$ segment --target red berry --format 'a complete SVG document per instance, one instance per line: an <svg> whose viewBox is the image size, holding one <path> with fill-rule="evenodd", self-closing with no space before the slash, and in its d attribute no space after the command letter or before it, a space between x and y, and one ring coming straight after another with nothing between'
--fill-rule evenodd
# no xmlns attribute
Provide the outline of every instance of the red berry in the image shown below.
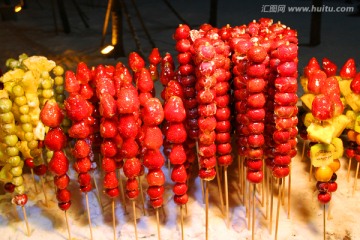
<svg viewBox="0 0 360 240"><path fill-rule="evenodd" d="M69 163L67 158L63 151L55 151L48 165L49 168L52 173L56 175L63 175L67 172L69 167Z"/></svg>
<svg viewBox="0 0 360 240"><path fill-rule="evenodd" d="M356 67L355 62L353 58L349 58L345 63L341 69L340 71L340 75L342 79L351 79L355 77L356 73Z"/></svg>
<svg viewBox="0 0 360 240"><path fill-rule="evenodd" d="M26 158L24 161L25 165L30 168L34 168L35 166L33 158Z"/></svg>
<svg viewBox="0 0 360 240"><path fill-rule="evenodd" d="M151 92L154 87L154 83L152 79L151 75L148 69L144 68L143 68L139 71L136 84L140 92Z"/></svg>
<svg viewBox="0 0 360 240"><path fill-rule="evenodd" d="M101 145L101 150L100 148L101 154L105 157L114 157L117 153L117 148L115 142L111 139L104 139L103 143Z"/></svg>
<svg viewBox="0 0 360 240"><path fill-rule="evenodd" d="M65 90L70 93L75 93L79 92L80 88L80 84L76 77L74 72L70 71L66 71L65 74Z"/></svg>
<svg viewBox="0 0 360 240"><path fill-rule="evenodd" d="M65 100L64 104L66 111L67 115L71 120L76 121L80 121L90 116L92 112L92 108L89 102L81 96L79 95L71 95Z"/></svg>
<svg viewBox="0 0 360 240"><path fill-rule="evenodd" d="M174 202L179 205L183 205L187 203L188 201L188 195L186 194L182 194L184 195L174 195Z"/></svg>
<svg viewBox="0 0 360 240"><path fill-rule="evenodd" d="M120 193L119 188L115 187L117 188L107 189L105 190L106 194L111 198L115 198L115 197L119 196Z"/></svg>
<svg viewBox="0 0 360 240"><path fill-rule="evenodd" d="M136 157L138 153L139 149L139 147L135 139L133 138L127 138L129 139L124 139L122 146L120 150L120 155L124 158L129 158Z"/></svg>
<svg viewBox="0 0 360 240"><path fill-rule="evenodd" d="M82 139L78 139L75 143L74 147L72 151L74 157L77 158L83 158L87 157L90 153L91 149L90 144L86 141Z"/></svg>
<svg viewBox="0 0 360 240"><path fill-rule="evenodd" d="M85 173L91 170L91 162L89 158L90 157L83 157L85 158L80 158L76 159L76 160L73 166L74 170L78 173Z"/></svg>
<svg viewBox="0 0 360 240"><path fill-rule="evenodd" d="M60 202L59 201L58 206L61 210L66 211L70 208L71 204L71 201L67 202Z"/></svg>
<svg viewBox="0 0 360 240"><path fill-rule="evenodd" d="M4 188L5 191L11 193L13 193L15 188L15 185L10 182L6 182L8 183L5 183Z"/></svg>
<svg viewBox="0 0 360 240"><path fill-rule="evenodd" d="M12 199L12 203L14 203L19 206L23 206L27 203L28 199L27 195L25 194L17 194L19 195L15 195Z"/></svg>
<svg viewBox="0 0 360 240"><path fill-rule="evenodd" d="M158 198L162 196L165 190L163 186L151 186L147 189L147 193L150 199L154 199Z"/></svg>
<svg viewBox="0 0 360 240"><path fill-rule="evenodd" d="M152 169L151 171L150 169L146 177L147 181L149 186L160 186L164 185L165 181L165 176L161 169Z"/></svg>
<svg viewBox="0 0 360 240"><path fill-rule="evenodd" d="M185 128L183 123L173 123L171 124L170 124L169 128L166 132L166 140L172 143L181 143L185 142L187 136Z"/></svg>
<svg viewBox="0 0 360 240"><path fill-rule="evenodd" d="M321 95L317 95L314 99L312 103L312 113L314 117L321 121L324 120L326 120L332 118L333 114L333 105L328 97L322 94Z"/></svg>
<svg viewBox="0 0 360 240"><path fill-rule="evenodd" d="M319 193L318 196L318 201L323 204L327 204L331 199L331 194L329 192L325 192L323 193Z"/></svg>
<svg viewBox="0 0 360 240"><path fill-rule="evenodd" d="M54 178L54 182L55 186L59 189L64 189L69 185L70 179L68 175L66 174L59 176L55 176Z"/></svg>
<svg viewBox="0 0 360 240"><path fill-rule="evenodd" d="M145 62L143 58L137 53L135 52L131 52L129 55L128 59L128 63L133 72L137 72L141 70L141 69L145 67Z"/></svg>
<svg viewBox="0 0 360 240"><path fill-rule="evenodd" d="M161 124L164 118L164 111L161 103L159 99L155 98L149 98L145 103L142 109L141 113L141 117L145 125L152 126Z"/></svg>
<svg viewBox="0 0 360 240"><path fill-rule="evenodd" d="M141 169L141 163L139 159L137 158L130 158L132 159L127 159L124 164L123 169L124 173L127 178L134 178L140 175Z"/></svg>
<svg viewBox="0 0 360 240"><path fill-rule="evenodd" d="M143 159L143 164L146 168L151 169L157 169L161 168L164 164L165 160L160 150L156 149L156 150L151 149L147 149L144 154Z"/></svg>
<svg viewBox="0 0 360 240"><path fill-rule="evenodd" d="M52 128L59 127L64 117L64 115L62 111L58 105L56 101L52 100L48 100L45 104L40 113L40 119L43 123L45 126L52 127Z"/></svg>
<svg viewBox="0 0 360 240"><path fill-rule="evenodd" d="M134 138L137 136L139 129L139 127L138 122L133 114L124 114L126 115L122 115L119 120L118 127L119 134L124 138Z"/></svg>
<svg viewBox="0 0 360 240"><path fill-rule="evenodd" d="M248 60L256 63L260 63L264 61L267 56L267 51L261 46L252 46L247 52L247 54Z"/></svg>
<svg viewBox="0 0 360 240"><path fill-rule="evenodd" d="M127 88L121 88L119 93L117 97L117 106L119 113L124 114L138 112L140 105L140 104L137 90L131 85L129 85L125 87Z"/></svg>
<svg viewBox="0 0 360 240"><path fill-rule="evenodd" d="M46 174L47 170L47 166L43 164L41 164L39 165L34 167L34 173L39 176L42 176Z"/></svg>
<svg viewBox="0 0 360 240"><path fill-rule="evenodd" d="M56 195L56 199L57 197L58 202L69 202L71 198L71 194L69 190L65 189L58 189Z"/></svg>
<svg viewBox="0 0 360 240"><path fill-rule="evenodd" d="M263 171L252 170L248 169L250 170L247 170L247 180L248 180L252 183L260 183L263 179Z"/></svg>
<svg viewBox="0 0 360 240"><path fill-rule="evenodd" d="M116 163L114 159L112 158L104 157L102 160L102 168L106 173L109 172L114 172L116 169Z"/></svg>
<svg viewBox="0 0 360 240"><path fill-rule="evenodd" d="M106 173L104 177L103 184L104 184L104 188L108 189L117 188L119 183L118 184L118 180L115 172L108 172L110 173Z"/></svg>
<svg viewBox="0 0 360 240"><path fill-rule="evenodd" d="M82 138L82 139L86 138L91 134L92 130L92 129L86 122L82 121L78 122L73 123L73 124L68 131L68 133L70 137L75 139Z"/></svg>
<svg viewBox="0 0 360 240"><path fill-rule="evenodd" d="M173 182L180 183L185 183L187 179L187 173L185 168L184 165L175 165L173 169L172 170L171 175L171 179Z"/></svg>
<svg viewBox="0 0 360 240"><path fill-rule="evenodd" d="M115 119L112 119L102 118L100 125L100 133L103 138L112 138L116 136L118 131L117 130L118 123L117 122ZM121 117L120 119L122 119Z"/></svg>
<svg viewBox="0 0 360 240"><path fill-rule="evenodd" d="M170 97L166 103L165 102L164 111L165 119L170 122L177 122L179 123L184 121L186 117L186 114L184 106L182 101L180 97L175 96L171 96L173 97Z"/></svg>

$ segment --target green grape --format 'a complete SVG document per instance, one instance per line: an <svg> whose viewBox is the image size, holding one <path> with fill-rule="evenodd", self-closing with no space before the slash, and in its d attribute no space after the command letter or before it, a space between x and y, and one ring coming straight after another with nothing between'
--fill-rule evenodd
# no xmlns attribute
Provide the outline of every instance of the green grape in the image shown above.
<svg viewBox="0 0 360 240"><path fill-rule="evenodd" d="M25 193L25 189L24 185L19 186L15 187L15 190L14 190L16 194L24 194Z"/></svg>
<svg viewBox="0 0 360 240"><path fill-rule="evenodd" d="M8 58L10 59L7 59L6 64L7 67L11 69L13 69L19 67L20 64L19 61L16 60L12 58Z"/></svg>
<svg viewBox="0 0 360 240"><path fill-rule="evenodd" d="M18 85L14 85L12 89L12 93L13 93L15 97L19 97L24 95L24 90L22 86Z"/></svg>
<svg viewBox="0 0 360 240"><path fill-rule="evenodd" d="M16 97L14 101L16 105L21 106L25 105L26 103L27 105L27 98L24 96L20 96Z"/></svg>
<svg viewBox="0 0 360 240"><path fill-rule="evenodd" d="M31 118L29 114L24 114L26 115L21 115L20 118L20 122L23 123L30 123L31 119Z"/></svg>
<svg viewBox="0 0 360 240"><path fill-rule="evenodd" d="M4 137L4 142L6 145L11 147L16 146L16 145L18 141L18 137L14 134L10 135L8 135Z"/></svg>
<svg viewBox="0 0 360 240"><path fill-rule="evenodd" d="M12 107L12 101L10 99L6 98L1 98L0 101L0 113L6 113L11 111Z"/></svg>
<svg viewBox="0 0 360 240"><path fill-rule="evenodd" d="M18 166L11 168L10 173L15 177L21 176L22 174L22 167Z"/></svg>
<svg viewBox="0 0 360 240"><path fill-rule="evenodd" d="M9 124L5 124L1 126L1 127L4 132L4 133L9 134L15 134L17 131L16 125L13 123L7 123Z"/></svg>
<svg viewBox="0 0 360 240"><path fill-rule="evenodd" d="M65 98L66 97L62 94L60 94L56 96L56 101L60 103L64 102Z"/></svg>
<svg viewBox="0 0 360 240"><path fill-rule="evenodd" d="M53 72L56 76L60 76L64 74L64 69L60 66L58 65L53 68Z"/></svg>
<svg viewBox="0 0 360 240"><path fill-rule="evenodd" d="M55 92L58 94L63 94L64 92L64 86L62 85L57 86L55 88Z"/></svg>
<svg viewBox="0 0 360 240"><path fill-rule="evenodd" d="M20 156L11 156L13 157L9 157L7 160L7 164L8 163L13 167L18 166L20 164L21 160Z"/></svg>
<svg viewBox="0 0 360 240"><path fill-rule="evenodd" d="M49 160L50 159L53 157L54 152L50 150L47 149L46 156Z"/></svg>
<svg viewBox="0 0 360 240"><path fill-rule="evenodd" d="M19 110L21 114L25 114L24 115L29 113L29 106L28 105L24 105L20 107Z"/></svg>
<svg viewBox="0 0 360 240"><path fill-rule="evenodd" d="M10 157L14 156L18 156L19 155L19 151L18 147L14 146L12 147L7 147L6 150L7 155L11 156Z"/></svg>
<svg viewBox="0 0 360 240"><path fill-rule="evenodd" d="M53 86L52 81L51 79L44 79L41 84L43 89L50 89L53 87L52 84Z"/></svg>
<svg viewBox="0 0 360 240"><path fill-rule="evenodd" d="M50 76L48 71L44 71L41 73L41 77L45 79L49 78Z"/></svg>
<svg viewBox="0 0 360 240"><path fill-rule="evenodd" d="M32 132L33 131L33 127L32 124L28 123L23 123L21 127L22 127L23 131L28 132Z"/></svg>
<svg viewBox="0 0 360 240"><path fill-rule="evenodd" d="M28 142L32 141L34 139L34 135L33 132L26 132L24 135L25 140Z"/></svg>
<svg viewBox="0 0 360 240"><path fill-rule="evenodd" d="M27 145L29 149L36 149L38 146L38 141L37 140L33 140L29 142L28 141Z"/></svg>
<svg viewBox="0 0 360 240"><path fill-rule="evenodd" d="M56 76L54 80L55 80L55 85L59 86L60 85L64 85L64 78L61 76Z"/></svg>
<svg viewBox="0 0 360 240"><path fill-rule="evenodd" d="M28 58L28 55L24 53L20 54L22 55L19 55L19 61L21 61L21 62Z"/></svg>
<svg viewBox="0 0 360 240"><path fill-rule="evenodd" d="M8 112L6 113L0 114L0 118L2 123L6 124L8 123L12 123L14 120L14 116L12 112Z"/></svg>
<svg viewBox="0 0 360 240"><path fill-rule="evenodd" d="M19 186L23 185L24 181L23 182L23 177L21 176L16 176L18 177L14 177L12 180L12 182L15 186Z"/></svg>
<svg viewBox="0 0 360 240"><path fill-rule="evenodd" d="M52 89L44 89L42 92L42 96L47 99L51 99L49 98L53 97L54 93L54 90Z"/></svg>

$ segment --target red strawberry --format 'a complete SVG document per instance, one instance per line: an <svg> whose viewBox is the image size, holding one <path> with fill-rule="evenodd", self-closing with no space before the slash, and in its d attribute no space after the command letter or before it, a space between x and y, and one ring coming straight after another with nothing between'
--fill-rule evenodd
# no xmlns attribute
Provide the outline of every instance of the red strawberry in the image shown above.
<svg viewBox="0 0 360 240"><path fill-rule="evenodd" d="M332 118L334 109L333 110L333 105L329 97L322 94L321 95L317 95L314 99L312 103L312 113L314 117L321 121L324 120L326 120Z"/></svg>
<svg viewBox="0 0 360 240"><path fill-rule="evenodd" d="M149 62L154 65L158 65L161 61L162 59L160 54L158 48L153 48L148 58Z"/></svg>
<svg viewBox="0 0 360 240"><path fill-rule="evenodd" d="M118 196L119 196L120 193L119 188L114 188L112 189L106 189L106 191L105 191L108 196L112 198L114 198Z"/></svg>
<svg viewBox="0 0 360 240"><path fill-rule="evenodd" d="M139 184L136 178L131 178L133 179L127 179L126 184L126 191L135 191L139 189Z"/></svg>
<svg viewBox="0 0 360 240"><path fill-rule="evenodd" d="M101 116L102 116L106 118L111 118L116 115L117 112L116 103L115 99L109 94L105 93L106 94L101 95L99 108Z"/></svg>
<svg viewBox="0 0 360 240"><path fill-rule="evenodd" d="M313 70L313 72L309 75L308 80L308 90L313 93L315 94L319 94L321 92L321 88L326 80L327 77L325 72L321 70Z"/></svg>
<svg viewBox="0 0 360 240"><path fill-rule="evenodd" d="M335 76L337 72L337 66L327 58L323 58L322 62L322 66L327 76L328 77Z"/></svg>
<svg viewBox="0 0 360 240"><path fill-rule="evenodd" d="M57 200L60 202L69 202L71 198L71 194L69 190L65 189L58 189L56 195Z"/></svg>
<svg viewBox="0 0 360 240"><path fill-rule="evenodd" d="M138 123L133 114L124 114L126 115L122 115L119 120L118 127L119 134L124 138L134 138L137 136L139 129Z"/></svg>
<svg viewBox="0 0 360 240"><path fill-rule="evenodd" d="M26 158L24 161L25 165L30 168L34 168L35 166L33 158Z"/></svg>
<svg viewBox="0 0 360 240"><path fill-rule="evenodd" d="M173 182L180 183L185 183L187 179L187 175L186 170L184 166L185 165L175 165L172 171L171 175L171 179Z"/></svg>
<svg viewBox="0 0 360 240"><path fill-rule="evenodd" d="M115 90L115 86L113 80L109 78L100 78L102 79L98 79L96 83L96 96L100 99L103 94L108 94L112 96L115 96L116 91Z"/></svg>
<svg viewBox="0 0 360 240"><path fill-rule="evenodd" d="M65 90L70 93L75 93L79 92L80 88L80 84L78 80L77 80L74 72L70 71L66 71L65 76Z"/></svg>
<svg viewBox="0 0 360 240"><path fill-rule="evenodd" d="M360 94L360 72L358 73L357 73L351 82L351 83L350 87L353 92L357 94Z"/></svg>
<svg viewBox="0 0 360 240"><path fill-rule="evenodd" d="M72 152L74 157L77 158L83 158L87 157L90 153L91 149L90 145L84 140L82 139L78 139L75 144Z"/></svg>
<svg viewBox="0 0 360 240"><path fill-rule="evenodd" d="M68 175L66 174L58 176L56 176L54 178L54 182L55 186L59 189L64 189L69 185L70 179Z"/></svg>
<svg viewBox="0 0 360 240"><path fill-rule="evenodd" d="M145 103L142 109L141 116L142 119L145 125L152 126L161 124L164 118L164 111L161 103L159 99L157 98L149 98Z"/></svg>
<svg viewBox="0 0 360 240"><path fill-rule="evenodd" d="M127 138L129 139L124 139L124 141L121 148L120 153L120 155L124 158L129 158L137 156L139 149L139 147L135 139L133 138Z"/></svg>
<svg viewBox="0 0 360 240"><path fill-rule="evenodd" d="M92 190L92 186L93 185L90 184L86 185L80 186L80 191L85 192L83 193L90 192Z"/></svg>
<svg viewBox="0 0 360 240"><path fill-rule="evenodd" d="M123 169L124 173L127 178L134 178L140 175L141 169L141 163L139 159L134 157L134 158L127 159L124 164Z"/></svg>
<svg viewBox="0 0 360 240"><path fill-rule="evenodd" d="M170 53L166 53L163 59L162 58L161 67L160 80L163 86L167 85L169 81L174 79L175 74L174 69L174 62L172 57Z"/></svg>
<svg viewBox="0 0 360 240"><path fill-rule="evenodd" d="M66 140L67 142L66 136L62 130L61 128L57 127L58 128L53 128L46 134L44 142L46 147L53 151L58 151L62 149L66 146Z"/></svg>
<svg viewBox="0 0 360 240"><path fill-rule="evenodd" d="M356 73L356 67L355 62L353 58L351 58L347 60L343 66L340 71L340 75L342 79L351 79L355 77Z"/></svg>
<svg viewBox="0 0 360 240"><path fill-rule="evenodd" d="M309 78L313 71L321 69L320 68L320 66L318 62L315 57L314 57L310 59L307 65L304 69L304 75L308 78Z"/></svg>
<svg viewBox="0 0 360 240"><path fill-rule="evenodd" d="M160 186L164 185L165 181L165 176L162 170L160 169L152 169L151 171L150 169L146 177L147 181L149 186Z"/></svg>
<svg viewBox="0 0 360 240"><path fill-rule="evenodd" d="M319 92L327 96L332 100L336 99L340 99L340 90L338 81L336 77L335 76L327 78L324 82L323 80L321 88Z"/></svg>
<svg viewBox="0 0 360 240"><path fill-rule="evenodd" d="M90 174L88 173L80 173L78 176L78 181L80 186L86 186L91 185L91 181L92 179Z"/></svg>
<svg viewBox="0 0 360 240"><path fill-rule="evenodd" d="M76 121L80 121L90 116L91 116L92 110L93 108L91 107L89 102L81 96L79 95L70 95L65 101L64 103L67 114L67 115L71 120Z"/></svg>
<svg viewBox="0 0 360 240"><path fill-rule="evenodd" d="M45 126L52 127L52 128L59 127L64 117L64 115L62 111L55 100L47 100L45 104L40 113L40 119Z"/></svg>
<svg viewBox="0 0 360 240"><path fill-rule="evenodd" d="M12 200L12 203L14 203L19 206L23 206L27 203L28 199L27 195L25 194L17 194L19 195L15 195Z"/></svg>
<svg viewBox="0 0 360 240"><path fill-rule="evenodd" d="M182 194L184 195L175 195L174 198L174 202L179 205L183 205L187 203L188 201L188 195L186 194Z"/></svg>
<svg viewBox="0 0 360 240"><path fill-rule="evenodd" d="M179 123L184 121L186 117L186 112L182 101L180 97L175 96L171 96L165 104L164 108L164 112L165 118L166 120L172 123L174 122Z"/></svg>
<svg viewBox="0 0 360 240"><path fill-rule="evenodd" d="M106 172L112 172L116 170L116 163L114 159L112 158L104 157L102 160L102 169Z"/></svg>
<svg viewBox="0 0 360 240"><path fill-rule="evenodd" d="M143 58L137 53L135 52L131 52L129 55L128 59L128 63L133 72L137 72L141 69L145 67L145 62Z"/></svg>
<svg viewBox="0 0 360 240"><path fill-rule="evenodd" d="M184 98L184 94L183 89L180 83L179 82L174 80L170 80L167 84L166 86L161 93L161 97L166 101L171 97L173 96L177 96L181 98L182 99Z"/></svg>
<svg viewBox="0 0 360 240"><path fill-rule="evenodd" d="M86 84L90 81L91 77L91 71L88 67L84 62L79 62L77 66L76 75L77 80L80 81L81 84Z"/></svg>
<svg viewBox="0 0 360 240"><path fill-rule="evenodd" d="M149 92L142 92L140 93L139 94L139 101L141 106L143 107L146 103L147 100L151 98L153 98L153 94Z"/></svg>
<svg viewBox="0 0 360 240"><path fill-rule="evenodd" d="M87 99L91 99L94 95L94 92L91 86L87 83L85 84L81 84L79 93L83 98L89 100Z"/></svg>
<svg viewBox="0 0 360 240"><path fill-rule="evenodd" d="M79 121L81 122L77 122L73 123L73 124L68 131L69 136L72 138L86 138L91 134L92 130L90 126L83 121Z"/></svg>
<svg viewBox="0 0 360 240"><path fill-rule="evenodd" d="M53 156L48 164L48 166L51 172L55 175L65 175L69 168L69 162L64 152L60 151L55 151L53 155Z"/></svg>
<svg viewBox="0 0 360 240"><path fill-rule="evenodd" d="M158 198L162 196L165 190L163 186L151 186L147 189L147 193L150 199L154 199Z"/></svg>
<svg viewBox="0 0 360 240"><path fill-rule="evenodd" d="M143 144L146 148L150 149L154 149L154 150L158 149L162 146L163 142L163 137L161 129L158 127L157 126L151 127L144 126L142 129L144 132L144 137Z"/></svg>
<svg viewBox="0 0 360 240"><path fill-rule="evenodd" d="M104 188L110 189L119 187L118 186L118 180L115 172L108 172L110 173L106 173L104 177L104 182L103 180Z"/></svg>
<svg viewBox="0 0 360 240"><path fill-rule="evenodd" d="M186 153L184 148L182 144L174 144L168 157L169 161L170 159L171 164L184 164L186 160Z"/></svg>
<svg viewBox="0 0 360 240"><path fill-rule="evenodd" d="M121 148L123 143L123 138L119 135L121 134L117 134L113 139L114 143L115 143L117 148Z"/></svg>
<svg viewBox="0 0 360 240"><path fill-rule="evenodd" d="M146 168L151 169L156 169L161 168L164 164L165 160L160 150L157 150L147 149L144 154L143 159L143 164Z"/></svg>
<svg viewBox="0 0 360 240"><path fill-rule="evenodd" d="M101 145L101 154L105 157L113 157L115 156L117 152L117 148L116 145L112 139L104 139L103 143Z"/></svg>
<svg viewBox="0 0 360 240"><path fill-rule="evenodd" d="M136 85L138 88L140 92L151 92L154 87L154 83L151 77L150 73L146 68L142 68L139 73L137 80Z"/></svg>
<svg viewBox="0 0 360 240"><path fill-rule="evenodd" d="M117 97L118 97L117 102L117 106L119 113L124 114L133 113L138 111L140 107L140 103L137 90L131 85L129 85L125 88L121 88L119 93Z"/></svg>
<svg viewBox="0 0 360 240"><path fill-rule="evenodd" d="M185 128L183 123L171 123L167 131L166 132L166 136L165 134L167 141L168 141L172 143L181 143L185 142L187 136Z"/></svg>
<svg viewBox="0 0 360 240"><path fill-rule="evenodd" d="M100 129L100 133L103 138L112 138L116 136L118 131L117 128L117 123L116 119L113 118L111 119L102 118L101 120Z"/></svg>
<svg viewBox="0 0 360 240"><path fill-rule="evenodd" d="M187 184L185 183L176 183L173 188L173 191L175 195L182 195L186 193L188 189Z"/></svg>

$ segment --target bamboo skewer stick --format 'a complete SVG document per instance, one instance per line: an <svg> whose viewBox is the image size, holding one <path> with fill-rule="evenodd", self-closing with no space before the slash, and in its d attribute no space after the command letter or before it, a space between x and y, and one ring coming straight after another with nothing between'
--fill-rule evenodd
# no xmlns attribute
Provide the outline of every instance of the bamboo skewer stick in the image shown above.
<svg viewBox="0 0 360 240"><path fill-rule="evenodd" d="M309 176L309 181L310 183L312 178L313 166L311 162L310 161L310 165Z"/></svg>
<svg viewBox="0 0 360 240"><path fill-rule="evenodd" d="M200 178L201 193L202 195L203 203L205 203L204 196L204 183L203 179ZM198 157L198 153L199 149L198 146L198 141L195 142L196 150L196 155L198 159ZM200 170L200 164L199 159L198 161L198 166Z"/></svg>
<svg viewBox="0 0 360 240"><path fill-rule="evenodd" d="M273 199L274 195L273 192L274 180L272 176L270 178L270 195L271 193L270 202L270 234L272 234L272 224L273 220L272 222L273 218Z"/></svg>
<svg viewBox="0 0 360 240"><path fill-rule="evenodd" d="M112 216L113 230L113 234L114 240L116 240L116 222L115 207L115 202L113 198L112 200Z"/></svg>
<svg viewBox="0 0 360 240"><path fill-rule="evenodd" d="M266 200L265 198L266 204L265 219L269 218L268 217L269 211L269 180L270 182L269 178L269 174L268 170L265 165L264 174L265 172L266 189L265 187Z"/></svg>
<svg viewBox="0 0 360 240"><path fill-rule="evenodd" d="M123 204L123 206L125 213L127 213L126 202L125 193L123 185L123 182L121 176L121 169L118 170L119 176L119 183L121 198L121 200Z"/></svg>
<svg viewBox="0 0 360 240"><path fill-rule="evenodd" d="M279 180L278 195L277 211L276 215L276 219L275 234L275 240L279 239L278 238L278 229L279 221L280 209L282 194L283 194L282 181L284 179L280 178Z"/></svg>
<svg viewBox="0 0 360 240"><path fill-rule="evenodd" d="M326 224L325 209L325 204L323 204L323 239L326 240Z"/></svg>
<svg viewBox="0 0 360 240"><path fill-rule="evenodd" d="M140 189L141 199L142 207L143 215L146 216L145 203L143 191L143 188L141 182L141 176L138 176L138 180Z"/></svg>
<svg viewBox="0 0 360 240"><path fill-rule="evenodd" d="M132 200L133 215L134 221L134 227L135 235L135 239L138 240L137 226L136 219L136 213L135 200ZM158 216L158 213L157 214Z"/></svg>
<svg viewBox="0 0 360 240"><path fill-rule="evenodd" d="M208 232L209 218L208 214L209 208L209 201L208 197L209 199L208 188L208 183L209 182L205 181L205 228L206 236L206 240L208 240Z"/></svg>
<svg viewBox="0 0 360 240"><path fill-rule="evenodd" d="M92 240L93 238L92 226L91 219L90 208L89 206L88 193L85 193L86 203L87 210L88 220L90 232L90 239Z"/></svg>
<svg viewBox="0 0 360 240"><path fill-rule="evenodd" d="M30 169L33 182L34 185L35 193L38 194L38 189L37 188L36 181L33 169L31 167Z"/></svg>
<svg viewBox="0 0 360 240"><path fill-rule="evenodd" d="M217 182L219 193L221 207L221 211L224 216L224 203L222 189L220 178L219 174L220 176L218 165L216 162L215 169L217 174L216 175Z"/></svg>
<svg viewBox="0 0 360 240"><path fill-rule="evenodd" d="M97 194L96 194L98 201L100 205L101 210L102 212L104 211L103 206L102 200L101 198L99 189L95 178L94 179L94 175L92 175L92 177L95 187Z"/></svg>
<svg viewBox="0 0 360 240"><path fill-rule="evenodd" d="M255 200L255 194L256 184L253 184L253 188L252 203L253 204L252 207L252 240L256 239L255 238L255 203L256 205Z"/></svg>
<svg viewBox="0 0 360 240"><path fill-rule="evenodd" d="M228 184L228 176L227 167L225 167L224 170L224 175L225 191L225 198L226 214L226 220L227 226L229 229L230 225L229 208L229 201Z"/></svg>
<svg viewBox="0 0 360 240"><path fill-rule="evenodd" d="M250 184L247 180L247 186L248 192L247 190L248 196L248 205L247 208L248 206L247 210L248 222L248 230L250 230L251 226L251 215L250 211L251 205L251 189ZM256 193L256 188L255 191Z"/></svg>
<svg viewBox="0 0 360 240"><path fill-rule="evenodd" d="M28 220L27 218L27 214L26 211L25 206L22 206L23 216L24 216L24 220L26 227L27 232L27 236L30 237L31 233Z"/></svg>
<svg viewBox="0 0 360 240"><path fill-rule="evenodd" d="M288 211L287 218L290 219L291 202L291 181L292 169L291 165L289 166L290 168L288 179Z"/></svg>
<svg viewBox="0 0 360 240"><path fill-rule="evenodd" d="M329 220L333 219L332 214L332 210L331 212L332 208L332 204L333 206L332 201L330 201L328 205L328 211L327 220Z"/></svg>
<svg viewBox="0 0 360 240"><path fill-rule="evenodd" d="M162 239L161 238L160 231L160 225L159 214L159 210L160 209L156 208L156 213L157 227L158 240Z"/></svg>
<svg viewBox="0 0 360 240"><path fill-rule="evenodd" d="M71 236L70 227L67 214L67 211L64 211L66 224L67 226L68 235L68 239L71 240Z"/></svg>
<svg viewBox="0 0 360 240"><path fill-rule="evenodd" d="M306 140L303 140L303 145L302 150L301 161L304 161L304 157L306 146Z"/></svg>
<svg viewBox="0 0 360 240"><path fill-rule="evenodd" d="M180 208L180 214L181 228L181 239L184 240L184 226L183 211L183 205L181 205Z"/></svg>
<svg viewBox="0 0 360 240"><path fill-rule="evenodd" d="M357 162L357 164L355 176L353 190L352 195L354 195L357 187L357 181L359 169L359 162Z"/></svg>
<svg viewBox="0 0 360 240"><path fill-rule="evenodd" d="M347 180L349 183L350 179L350 172L352 160L352 158L349 158L349 163L347 171Z"/></svg>
<svg viewBox="0 0 360 240"><path fill-rule="evenodd" d="M48 207L48 199L46 193L44 180L42 176L40 176L40 180L42 185L42 188L44 196L45 206Z"/></svg>

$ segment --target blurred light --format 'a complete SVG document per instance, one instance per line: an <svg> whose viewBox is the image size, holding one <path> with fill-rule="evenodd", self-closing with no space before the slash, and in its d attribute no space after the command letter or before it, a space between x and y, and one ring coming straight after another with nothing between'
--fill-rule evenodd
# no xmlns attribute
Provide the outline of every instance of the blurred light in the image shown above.
<svg viewBox="0 0 360 240"><path fill-rule="evenodd" d="M110 53L114 48L114 46L113 45L109 45L105 47L101 50L101 53L105 55L106 54Z"/></svg>
<svg viewBox="0 0 360 240"><path fill-rule="evenodd" d="M22 10L22 6L23 5L19 4L15 6L14 11L17 13L21 11Z"/></svg>

